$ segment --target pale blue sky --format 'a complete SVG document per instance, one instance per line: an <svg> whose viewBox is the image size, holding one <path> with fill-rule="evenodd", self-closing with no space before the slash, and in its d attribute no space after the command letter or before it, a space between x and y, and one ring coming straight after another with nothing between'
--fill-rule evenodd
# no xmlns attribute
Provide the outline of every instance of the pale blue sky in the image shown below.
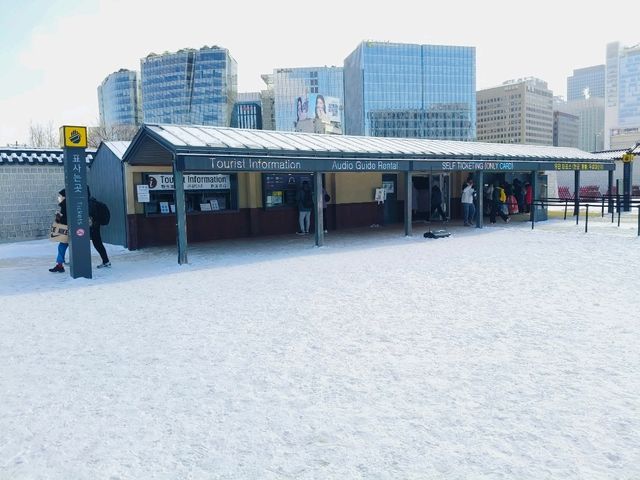
<svg viewBox="0 0 640 480"><path fill-rule="evenodd" d="M66 0L0 0L0 145L26 141L30 121L43 124L96 124L98 118L97 87L107 75L121 68L139 69L139 59L151 52L175 51L181 48L216 44L228 48L239 64L239 91L254 91L263 87L260 75L281 67L331 65L340 65L361 40L476 46L477 89L495 86L508 79L535 76L547 81L555 94L565 94L567 77L574 69L604 63L606 44L615 40L627 45L640 43L640 32L621 23L640 16L640 2L628 0L617 1L604 11L583 3L542 0L527 3L502 0L461 0L454 2L355 0L304 2L299 0L245 1L182 0L173 3L147 0L88 0L81 2Z"/></svg>

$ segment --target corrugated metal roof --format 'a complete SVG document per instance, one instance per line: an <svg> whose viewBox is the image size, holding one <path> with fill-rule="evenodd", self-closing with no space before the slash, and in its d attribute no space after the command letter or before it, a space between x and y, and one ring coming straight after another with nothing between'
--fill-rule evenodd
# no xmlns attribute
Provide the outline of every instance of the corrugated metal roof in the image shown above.
<svg viewBox="0 0 640 480"><path fill-rule="evenodd" d="M0 148L0 164L28 164L37 165L52 164L63 165L63 149L43 149L12 147ZM86 161L88 165L91 162L96 150L87 150Z"/></svg>
<svg viewBox="0 0 640 480"><path fill-rule="evenodd" d="M102 143L114 153L118 159L122 160L124 154L129 146L131 142L129 141L105 141Z"/></svg>
<svg viewBox="0 0 640 480"><path fill-rule="evenodd" d="M368 137L360 136L346 136L240 129L222 127L170 125L146 125L144 127L160 138L178 152L184 153L191 150L202 152L214 153L218 150L228 150L268 154L272 153L298 155L325 156L335 154L342 156L347 155L364 155L390 157L427 158L439 158L446 159L467 158L508 159L512 161L540 160L587 161L610 160L575 148L562 147L439 140Z"/></svg>

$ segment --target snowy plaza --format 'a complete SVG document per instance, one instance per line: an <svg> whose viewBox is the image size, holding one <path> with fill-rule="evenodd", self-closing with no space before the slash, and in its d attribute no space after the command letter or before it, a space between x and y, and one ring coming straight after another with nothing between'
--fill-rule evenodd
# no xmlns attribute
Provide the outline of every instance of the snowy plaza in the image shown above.
<svg viewBox="0 0 640 480"><path fill-rule="evenodd" d="M481 229L452 227L449 239L425 239L417 226L413 237L404 237L398 228L366 229L327 235L326 247L314 248L312 238L293 235L189 245L189 265L178 266L175 246L131 251L107 245L113 268L93 271L94 279L75 279L46 271L54 262L56 245L46 240L0 244L1 323L0 330L0 479L307 479L640 479L640 320L637 275L640 264L640 243L633 215L619 228L596 217L585 234L582 224L552 220L535 225L514 222Z"/></svg>

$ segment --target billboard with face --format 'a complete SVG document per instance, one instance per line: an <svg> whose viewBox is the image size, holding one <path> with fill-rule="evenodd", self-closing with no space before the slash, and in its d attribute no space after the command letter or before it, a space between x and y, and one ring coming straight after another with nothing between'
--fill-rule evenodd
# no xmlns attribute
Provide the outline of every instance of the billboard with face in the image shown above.
<svg viewBox="0 0 640 480"><path fill-rule="evenodd" d="M320 94L308 94L308 105L311 110L308 117L334 122L341 123L340 106L340 99L333 97L326 97Z"/></svg>

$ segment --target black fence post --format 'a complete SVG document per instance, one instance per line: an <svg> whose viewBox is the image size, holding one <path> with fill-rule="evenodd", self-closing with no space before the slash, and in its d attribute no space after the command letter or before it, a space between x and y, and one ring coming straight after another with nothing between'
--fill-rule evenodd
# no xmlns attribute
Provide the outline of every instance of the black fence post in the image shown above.
<svg viewBox="0 0 640 480"><path fill-rule="evenodd" d="M604 216L604 210L605 198L606 197L602 196L602 201L601 218L605 217Z"/></svg>
<svg viewBox="0 0 640 480"><path fill-rule="evenodd" d="M568 200L565 199L565 207L564 216L564 220L566 220L567 216L568 204Z"/></svg>
<svg viewBox="0 0 640 480"><path fill-rule="evenodd" d="M589 232L588 231L589 210L589 204L587 204L586 207L585 224L585 233Z"/></svg>
<svg viewBox="0 0 640 480"><path fill-rule="evenodd" d="M532 230L534 229L535 219L535 208L536 202L534 201L532 201L531 206L531 216L532 226Z"/></svg>
<svg viewBox="0 0 640 480"><path fill-rule="evenodd" d="M621 211L622 210L618 209L618 219L617 226L620 227L621 217Z"/></svg>
<svg viewBox="0 0 640 480"><path fill-rule="evenodd" d="M580 224L579 223L579 220L580 206L579 202L576 202L574 208L574 214L576 217L576 225Z"/></svg>

